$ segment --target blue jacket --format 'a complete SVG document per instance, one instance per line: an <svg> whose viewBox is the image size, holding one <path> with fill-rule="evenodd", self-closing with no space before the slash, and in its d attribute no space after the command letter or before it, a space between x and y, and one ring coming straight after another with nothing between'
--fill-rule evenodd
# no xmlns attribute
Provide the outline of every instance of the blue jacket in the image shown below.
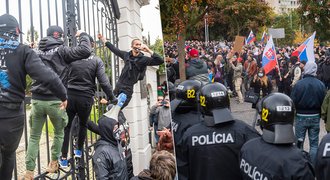
<svg viewBox="0 0 330 180"><path fill-rule="evenodd" d="M321 106L326 93L326 89L324 83L319 80L315 77L311 75L304 75L303 79L299 80L295 86L293 88L291 95L291 97L295 105L296 109L296 113L303 114L320 114L321 110Z"/></svg>

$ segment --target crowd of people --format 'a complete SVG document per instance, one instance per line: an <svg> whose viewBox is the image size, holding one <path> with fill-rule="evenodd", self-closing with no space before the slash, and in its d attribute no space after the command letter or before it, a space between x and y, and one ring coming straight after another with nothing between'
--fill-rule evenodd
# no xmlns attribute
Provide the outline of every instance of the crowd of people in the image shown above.
<svg viewBox="0 0 330 180"><path fill-rule="evenodd" d="M208 43L200 41L186 41L185 44L186 45L185 50L186 54L185 59L186 75L187 79L196 79L211 82L219 82L224 84L230 91L234 92L234 96L239 95L239 92L250 90L252 80L254 79L258 80L263 79L262 83L263 89L278 89L278 91L289 95L291 94L291 90L297 81L301 79L303 67L306 61L300 62L296 56L291 56L291 53L297 48L289 46L280 48L276 48L276 53L278 64L271 72L267 73L267 76L271 82L271 84L266 83L265 77L263 78L258 75L258 69L262 68L262 57L264 46L263 44L249 45L243 46L241 52L234 52L233 48L234 46L233 42L212 41ZM325 46L317 46L315 49L315 61L318 66L317 77L329 88L330 76L329 72L330 62L330 49ZM178 44L166 42L164 44L166 58L167 76L169 82L174 83L179 77ZM242 98L239 96L239 102L242 102ZM204 78L208 76L208 80ZM268 87L269 84L273 87Z"/></svg>
<svg viewBox="0 0 330 180"><path fill-rule="evenodd" d="M166 63L169 86L175 87L172 92L176 92L171 101L172 115L172 126L177 162L179 179L211 179L215 177L223 177L223 179L316 179L329 179L329 135L325 136L319 146L320 118L324 120L327 132L329 132L329 108L330 48L319 46L314 49L315 58L306 62L293 54L295 47L276 48L277 65L270 72L266 73L262 65L262 55L264 46L260 44L243 46L241 52L234 52L233 43L212 41L208 43L197 41L186 41L184 66L187 80L180 83L179 71L178 48L176 43L165 42ZM238 104L247 101L245 95L251 90L257 97L257 101L251 104L260 115L259 124L262 130L261 136L247 125L242 125L244 130L235 127L238 121L231 116L228 98L235 97ZM305 138L307 131L309 140L309 151L307 154L303 149ZM235 133L235 137L231 138L230 133ZM193 91L197 96L190 96ZM221 96L229 97L221 99ZM245 137L242 141L240 136ZM235 172L242 172L236 175Z"/></svg>
<svg viewBox="0 0 330 180"><path fill-rule="evenodd" d="M25 164L26 168L25 174L18 179L34 180L34 170L36 166L36 160L39 150L39 143L43 126L49 116L54 128L54 139L51 149L51 160L46 169L46 173L55 173L59 171L59 167L65 168L69 166L68 157L68 151L70 136L71 124L78 124L76 131L78 141L74 148L72 156L79 164L82 160L83 150L87 128L101 136L95 147L95 153L93 157L93 164L97 179L127 179L134 178L131 151L128 147L128 128L124 117L120 118L115 117L111 118L102 116L97 125L88 120L93 105L96 88L96 78L106 96L100 103L118 104L117 96L124 94L126 98L124 102L120 104L120 109L126 108L132 96L134 84L144 78L147 66L159 65L164 62L163 58L151 50L138 39L133 39L131 43L132 50L127 52L120 50L105 39L102 35L97 35L103 44L126 62L115 87L114 92L105 71L104 63L93 51L94 45L94 39L84 31L78 30L76 34L79 44L73 48L65 45L63 40L64 32L60 26L50 26L47 30L47 36L42 38L37 46L29 46L21 44L18 39L21 32L17 19L11 15L5 14L0 16L0 119L1 123L0 134L0 178L6 180L12 179L16 155L16 151L22 136L25 121L24 116L25 110L23 101L25 96L26 76L29 75L34 80L31 88L32 96L32 106L29 121L30 130ZM175 158L171 153L162 151L162 145L152 157L149 170L144 171L143 176L158 179L163 176L170 180L174 178L175 172ZM161 143L165 140L169 132L160 137ZM164 166L168 166L167 171L164 171ZM150 53L149 57L143 54Z"/></svg>

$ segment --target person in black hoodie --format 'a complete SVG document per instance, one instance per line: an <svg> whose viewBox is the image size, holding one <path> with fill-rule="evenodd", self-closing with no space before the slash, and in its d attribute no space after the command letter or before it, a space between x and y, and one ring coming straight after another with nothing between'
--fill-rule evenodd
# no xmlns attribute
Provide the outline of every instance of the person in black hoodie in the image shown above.
<svg viewBox="0 0 330 180"><path fill-rule="evenodd" d="M65 109L67 104L66 90L57 74L44 64L35 52L26 45L24 45L18 42L18 37L21 32L17 20L12 16L8 14L0 15L0 96L0 156L2 156L2 164L0 161L0 175L1 179L8 180L12 178L12 174L15 162L15 152L19 144L23 132L24 124L24 102L26 83L26 75L28 74L35 80L51 91L52 93L59 101L55 108L61 109Z"/></svg>
<svg viewBox="0 0 330 180"><path fill-rule="evenodd" d="M98 128L101 138L96 142L95 147L95 152L92 159L96 178L98 180L127 180L128 178L127 166L126 161L124 155L123 156L124 151L120 142L121 141L118 129L121 129L121 124L116 120L103 115L98 122Z"/></svg>
<svg viewBox="0 0 330 180"><path fill-rule="evenodd" d="M130 148L129 147L130 140L129 131L129 126L127 122L127 120L123 112L120 109L118 116L118 121L121 126L122 124L122 126L124 130L121 137L120 142L120 143L124 149L127 167L128 178L130 179L131 178L134 176L133 170L132 153ZM90 120L88 120L87 125L88 130L89 130L99 135L100 135L100 129L99 125ZM113 104L111 104L107 106L107 111L111 111L110 110L113 106Z"/></svg>
<svg viewBox="0 0 330 180"><path fill-rule="evenodd" d="M106 46L116 55L123 59L125 64L122 70L119 78L115 86L114 93L115 95L119 95L120 93L124 93L127 95L127 99L123 105L122 109L127 106L130 101L132 97L134 84L136 84L138 80L143 80L146 70L147 66L155 66L164 63L163 58L156 53L151 50L138 39L132 39L131 46L132 50L128 51L128 52L120 50L111 43L106 41L105 37L103 37L100 34L99 37ZM147 52L152 55L150 57L145 56L141 51Z"/></svg>
<svg viewBox="0 0 330 180"><path fill-rule="evenodd" d="M63 168L67 166L67 161L65 161L67 157L68 152L69 140L70 131L72 122L77 113L79 120L79 129L77 147L74 151L75 157L81 158L83 146L87 131L87 122L90 115L91 110L94 103L94 96L96 89L96 77L104 93L107 95L108 101L115 101L116 99L112 91L112 87L105 72L104 62L97 56L93 53L89 57L80 61L77 61L70 64L68 76L68 102L67 113L69 120L68 124L65 128L64 140L62 148L62 156L60 164ZM89 39L92 45L90 46L94 47L94 42L93 38L89 36Z"/></svg>
<svg viewBox="0 0 330 180"><path fill-rule="evenodd" d="M32 179L34 170L36 165L35 161L37 157L39 149L39 143L42 130L48 115L54 127L54 139L51 151L52 155L51 160L46 170L48 172L53 173L58 170L58 156L60 152L63 141L64 129L68 121L68 118L65 110L56 108L62 102L39 81L35 81L32 85L31 91L32 93L32 108L30 116L30 134L26 157L26 170L25 179ZM91 49L88 36L85 32L79 31L77 32L76 36L80 38L80 44L76 47L70 47L64 46L64 41L62 40L63 34L62 28L58 26L50 26L47 30L47 37L42 38L39 43L39 47L36 51L39 56L47 67L51 68L61 79L63 84L66 85L67 70L70 63L86 58L91 54Z"/></svg>

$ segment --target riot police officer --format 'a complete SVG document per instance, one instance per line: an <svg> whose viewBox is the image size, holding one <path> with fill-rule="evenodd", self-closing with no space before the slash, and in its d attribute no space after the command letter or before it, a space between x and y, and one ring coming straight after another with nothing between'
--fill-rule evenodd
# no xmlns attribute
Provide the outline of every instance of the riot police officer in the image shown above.
<svg viewBox="0 0 330 180"><path fill-rule="evenodd" d="M182 164L178 164L179 179L205 179L232 180L241 179L241 175L239 173L239 163L238 155L240 150L244 143L253 138L259 137L258 132L244 122L234 118L230 110L230 101L226 87L219 83L210 83L201 88L199 96L199 103L202 116L202 122L194 125L185 132L182 138L182 144L181 148L183 156L182 160Z"/></svg>
<svg viewBox="0 0 330 180"><path fill-rule="evenodd" d="M197 106L197 94L201 86L201 82L196 80L187 80L182 82L177 86L175 91L176 97L175 99L171 101L172 119L172 130L174 137L175 149L175 153L178 166L181 166L183 153L182 155L181 151L182 141L181 141L183 133L191 126L200 122L200 113ZM179 178L180 180L180 175Z"/></svg>
<svg viewBox="0 0 330 180"><path fill-rule="evenodd" d="M317 158L315 168L317 180L325 180L330 179L330 133L328 133L328 134L324 136L319 146L317 154Z"/></svg>
<svg viewBox="0 0 330 180"><path fill-rule="evenodd" d="M281 93L272 93L261 100L260 125L263 132L262 137L251 140L244 144L241 150L240 157L240 171L244 179L303 179L310 180L314 179L313 169L311 164L306 158L301 150L294 145L295 139L293 128L295 109L293 101L286 95Z"/></svg>

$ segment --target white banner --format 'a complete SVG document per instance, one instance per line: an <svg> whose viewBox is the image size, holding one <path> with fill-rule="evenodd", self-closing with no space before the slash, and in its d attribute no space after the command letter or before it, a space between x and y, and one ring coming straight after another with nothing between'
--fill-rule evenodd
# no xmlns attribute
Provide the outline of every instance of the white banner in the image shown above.
<svg viewBox="0 0 330 180"><path fill-rule="evenodd" d="M284 28L280 28L272 29L274 28L269 28L268 31L269 34L272 35L273 38L285 38L285 30Z"/></svg>

